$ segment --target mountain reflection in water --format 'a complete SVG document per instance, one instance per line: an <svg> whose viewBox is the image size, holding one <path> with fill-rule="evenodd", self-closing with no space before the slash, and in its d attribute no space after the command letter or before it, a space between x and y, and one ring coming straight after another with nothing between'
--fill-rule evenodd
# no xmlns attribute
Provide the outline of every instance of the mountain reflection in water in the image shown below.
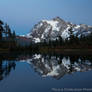
<svg viewBox="0 0 92 92"><path fill-rule="evenodd" d="M51 56L47 55L45 56L38 54L40 55L35 54L34 56L33 54L32 60L31 58L30 64L32 64L32 67L33 65L35 71L42 75L42 77L52 76L53 77L57 79L61 78L62 77L66 74L70 74L74 72L79 72L77 71L81 72L88 71L88 70L92 70L92 59L91 57L83 56L84 57L78 56L70 56L72 57L68 56Z"/></svg>
<svg viewBox="0 0 92 92"><path fill-rule="evenodd" d="M75 72L84 72L90 70L92 70L92 57L90 56L71 56L55 55L47 55L36 54L32 55L12 55L14 56L8 55L9 56L5 55L7 56L0 55L0 80L2 80L10 74L10 72L14 70L15 68L16 70L16 63L19 62L25 62L29 64L35 71L36 72L43 77L48 77L48 76L58 79L62 78L63 76L67 74L71 74Z"/></svg>

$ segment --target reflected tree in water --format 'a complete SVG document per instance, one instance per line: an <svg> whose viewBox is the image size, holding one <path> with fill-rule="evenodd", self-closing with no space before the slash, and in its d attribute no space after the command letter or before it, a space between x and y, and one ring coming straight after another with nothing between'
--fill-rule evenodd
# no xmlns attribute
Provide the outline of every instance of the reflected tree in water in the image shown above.
<svg viewBox="0 0 92 92"><path fill-rule="evenodd" d="M10 61L4 60L2 59L4 58L0 57L0 80L2 80L9 75L12 69L16 70L15 69L16 65L15 61Z"/></svg>

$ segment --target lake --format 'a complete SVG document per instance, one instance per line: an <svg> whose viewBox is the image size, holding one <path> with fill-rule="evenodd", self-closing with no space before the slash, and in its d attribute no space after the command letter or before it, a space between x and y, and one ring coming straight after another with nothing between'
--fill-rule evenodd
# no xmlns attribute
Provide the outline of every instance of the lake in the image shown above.
<svg viewBox="0 0 92 92"><path fill-rule="evenodd" d="M69 92L81 92L92 92L92 56L90 55L88 56L82 55L83 56L79 55L75 56L75 55L68 56L68 55L66 56L58 54L1 54L0 57L0 92Z"/></svg>

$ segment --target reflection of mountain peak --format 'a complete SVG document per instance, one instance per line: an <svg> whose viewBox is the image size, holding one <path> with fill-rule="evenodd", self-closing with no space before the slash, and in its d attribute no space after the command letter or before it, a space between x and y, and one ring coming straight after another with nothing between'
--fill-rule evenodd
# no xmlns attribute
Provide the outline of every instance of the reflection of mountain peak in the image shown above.
<svg viewBox="0 0 92 92"><path fill-rule="evenodd" d="M33 66L34 70L38 73L43 77L49 77L47 76L53 77L57 79L59 79L64 76L64 75L69 74L76 72L82 72L90 70L92 70L92 57L88 56L64 56L58 55L54 56L48 55L34 54L36 55L22 54L24 55L17 54L19 55L7 54L9 55L5 54L7 55L2 55L0 59L0 80L2 80L8 75L9 75L12 69L15 69L16 63L17 61L24 62L28 63L29 65Z"/></svg>
<svg viewBox="0 0 92 92"><path fill-rule="evenodd" d="M74 60L73 63L70 59L72 58L67 57L69 58L63 57L61 60L60 57L50 56L51 57L47 56L43 56L39 54L40 55L35 54L37 55L34 55L31 62L29 63L32 64L34 67L35 71L39 73L44 77L51 76L57 79L61 78L62 77L66 74L79 71L81 72L91 70L92 69L92 65L91 67L92 63L88 60L83 59L85 60L83 61L80 59L82 58L77 58L75 62ZM60 62L62 63L59 63Z"/></svg>

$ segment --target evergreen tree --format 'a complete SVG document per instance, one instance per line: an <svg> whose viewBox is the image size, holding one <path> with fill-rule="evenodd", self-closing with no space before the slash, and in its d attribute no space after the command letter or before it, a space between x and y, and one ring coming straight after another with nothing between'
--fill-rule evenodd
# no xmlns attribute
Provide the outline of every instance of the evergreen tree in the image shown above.
<svg viewBox="0 0 92 92"><path fill-rule="evenodd" d="M4 28L5 30L5 34L7 38L8 36L8 24L6 22Z"/></svg>
<svg viewBox="0 0 92 92"><path fill-rule="evenodd" d="M70 44L73 44L75 41L75 37L72 30L73 30L72 26L69 30L70 32Z"/></svg>
<svg viewBox="0 0 92 92"><path fill-rule="evenodd" d="M3 27L3 25L2 27L3 23L0 19L0 40L2 40L2 39Z"/></svg>
<svg viewBox="0 0 92 92"><path fill-rule="evenodd" d="M59 39L58 38L59 42L60 47L63 43L63 40L61 36L58 37Z"/></svg>
<svg viewBox="0 0 92 92"><path fill-rule="evenodd" d="M8 27L8 34L9 38L12 38L12 35L10 27Z"/></svg>
<svg viewBox="0 0 92 92"><path fill-rule="evenodd" d="M16 37L16 34L14 30L12 34L13 39L17 38Z"/></svg>

